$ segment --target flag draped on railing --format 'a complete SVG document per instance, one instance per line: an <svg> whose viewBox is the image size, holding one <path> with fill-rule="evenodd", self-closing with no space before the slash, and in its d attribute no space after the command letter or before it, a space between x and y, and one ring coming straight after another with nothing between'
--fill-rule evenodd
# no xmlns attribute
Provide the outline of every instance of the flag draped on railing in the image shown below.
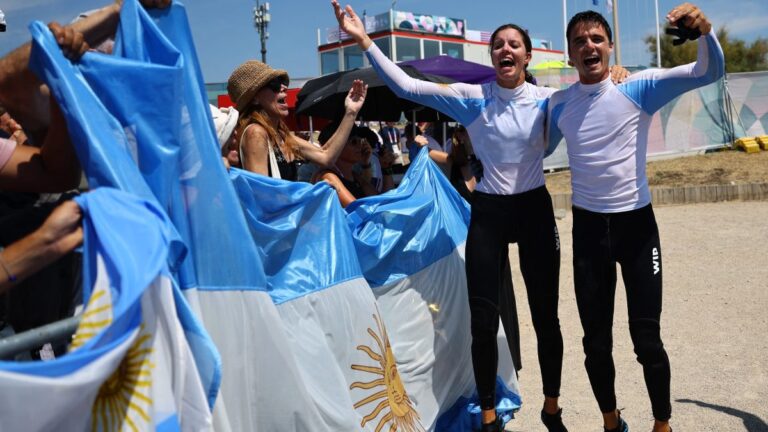
<svg viewBox="0 0 768 432"><path fill-rule="evenodd" d="M412 163L398 188L386 194L358 200L347 207L349 224L353 233L355 246L365 277L371 285L387 328L405 387L415 401L423 422L430 430L470 431L479 428L480 421L472 370L470 321L464 264L464 246L469 220L469 207L429 157L427 151L422 151ZM501 370L497 395L499 412L510 415L521 406L514 367ZM502 333L499 343L499 353L503 364L512 365L507 344Z"/></svg>
<svg viewBox="0 0 768 432"><path fill-rule="evenodd" d="M119 430L122 426L136 430L211 430L211 415L192 355L174 310L173 291L167 263L175 231L162 210L153 203L114 189L103 188L76 198L83 211L84 238L83 259L87 270L86 283L89 289L82 318L67 355L45 362L0 362L0 416L3 430L45 431L54 430Z"/></svg>
<svg viewBox="0 0 768 432"><path fill-rule="evenodd" d="M334 191L324 183L314 185L282 181L233 169L231 176L242 203L252 235L256 242L263 260L268 282L268 293L276 305L288 336L281 348L290 351L295 362L282 366L293 369L306 394L282 407L272 426L263 430L300 430L367 431L386 430L423 431L418 411L400 377L383 317L369 286L362 275L343 210ZM246 381L244 385L262 387L265 397L289 388L270 376L260 381ZM258 346L241 349L245 361L259 352ZM222 307L210 303L207 296L201 304L206 308ZM225 327L232 324L218 323L211 326ZM209 326L214 335L219 330Z"/></svg>
<svg viewBox="0 0 768 432"><path fill-rule="evenodd" d="M88 52L75 65L64 57L50 32L41 22L33 22L30 27L33 39L30 67L50 88L64 114L72 142L91 188L112 187L129 192L156 204L170 215L177 233L171 247L169 262L175 282L195 280L191 260L194 251L186 237L184 203L178 193L179 188L167 184L179 182L177 174L179 163L175 160L181 157L180 120L183 109L180 105L184 60L157 30L135 0L129 0L124 3L120 28L123 36L129 28L145 37L142 49L154 53L150 61L116 55L112 56ZM211 407L218 391L221 362L212 342L175 283L174 298L178 315L195 358ZM148 26L125 25L125 21L138 21L137 16ZM116 47L121 45L119 36Z"/></svg>

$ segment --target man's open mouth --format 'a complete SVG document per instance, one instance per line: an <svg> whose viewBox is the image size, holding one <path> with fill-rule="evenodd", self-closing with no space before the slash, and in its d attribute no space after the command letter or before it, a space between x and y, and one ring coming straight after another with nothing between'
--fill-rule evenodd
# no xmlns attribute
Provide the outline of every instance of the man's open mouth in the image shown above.
<svg viewBox="0 0 768 432"><path fill-rule="evenodd" d="M592 66L597 64L600 62L600 58L597 56L589 56L584 59L584 64L587 66Z"/></svg>

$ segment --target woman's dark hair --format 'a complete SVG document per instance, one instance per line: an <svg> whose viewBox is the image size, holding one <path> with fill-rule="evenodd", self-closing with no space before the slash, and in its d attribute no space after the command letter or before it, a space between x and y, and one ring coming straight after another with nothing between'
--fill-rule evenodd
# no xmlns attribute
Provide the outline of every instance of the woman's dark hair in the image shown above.
<svg viewBox="0 0 768 432"><path fill-rule="evenodd" d="M513 29L522 35L525 48L527 53L532 53L532 42L526 30L515 24L508 23L501 26L494 30L490 38L489 43L489 52L493 50L493 45L498 33L504 30L509 29ZM528 70L526 64L525 71L525 80L530 83L536 84L536 80Z"/></svg>
<svg viewBox="0 0 768 432"><path fill-rule="evenodd" d="M567 26L566 33L567 44L570 49L570 39L571 33L575 26L581 23L589 23L598 26L602 26L606 32L608 38L608 42L612 44L612 31L606 19L599 13L590 10L578 13L572 17Z"/></svg>

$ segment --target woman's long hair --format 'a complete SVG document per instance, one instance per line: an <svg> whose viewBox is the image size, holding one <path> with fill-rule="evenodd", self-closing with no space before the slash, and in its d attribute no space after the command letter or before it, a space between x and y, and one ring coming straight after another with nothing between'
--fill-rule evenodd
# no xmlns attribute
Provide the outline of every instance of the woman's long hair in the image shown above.
<svg viewBox="0 0 768 432"><path fill-rule="evenodd" d="M263 108L256 104L252 104L242 111L238 123L238 130L241 135L239 139L242 139L242 134L249 124L258 124L266 130L272 145L277 145L282 140L285 145L284 148L289 151L283 153L288 153L295 158L300 156L297 145L290 130L281 118L278 123L276 130L269 118L264 112ZM284 154L285 158L290 155Z"/></svg>

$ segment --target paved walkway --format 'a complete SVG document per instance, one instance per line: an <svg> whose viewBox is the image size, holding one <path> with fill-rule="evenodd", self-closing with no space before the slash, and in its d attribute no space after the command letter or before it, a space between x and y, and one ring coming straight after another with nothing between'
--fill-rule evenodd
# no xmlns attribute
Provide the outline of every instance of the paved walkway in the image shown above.
<svg viewBox="0 0 768 432"><path fill-rule="evenodd" d="M661 233L665 292L662 332L672 365L673 428L678 432L701 431L768 431L768 201L756 202L733 202L662 207L655 209ZM573 292L571 241L572 214L568 212L558 223L562 241L560 316L565 346L562 395L565 422L571 432L602 431L600 415L585 373L580 339L582 335ZM627 325L626 301L623 284L618 281L614 335L618 401L632 431L650 431L652 417L640 366L635 360ZM521 325L523 360L520 382L524 404L516 419L508 424L507 431L545 431L538 418L541 405L541 383L535 348L535 339L518 265L516 247L511 253Z"/></svg>

